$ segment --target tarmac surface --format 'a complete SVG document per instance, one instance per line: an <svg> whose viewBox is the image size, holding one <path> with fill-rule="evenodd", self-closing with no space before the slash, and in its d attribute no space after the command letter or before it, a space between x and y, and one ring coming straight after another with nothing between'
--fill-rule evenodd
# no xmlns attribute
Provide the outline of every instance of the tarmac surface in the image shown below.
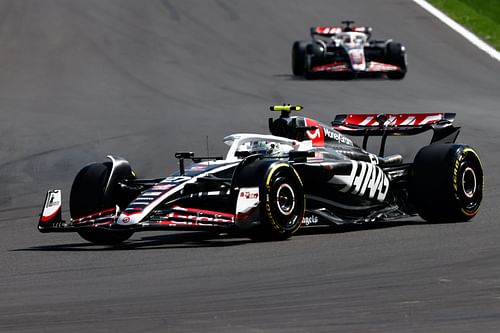
<svg viewBox="0 0 500 333"><path fill-rule="evenodd" d="M499 221L500 170L500 64L479 50L409 0L268 1L186 0L182 1L98 0L1 0L0 5L0 237L0 332L140 332L496 332L500 324L500 227ZM141 177L165 176L176 168L174 151L189 150L201 154L223 154L222 136L237 132L267 133L268 105L282 103L305 105L304 114L328 123L337 113L386 112L457 112L456 124L463 127L458 141L472 145L480 153L485 173L485 193L481 211L471 223L429 224L417 219L395 223L300 234L284 242L254 243L245 238L213 237L197 232L136 233L127 244L114 248L90 245L74 234L40 234L35 227L47 188L62 188L66 215L72 179L85 163L103 160L108 153L126 157ZM347 81L325 80L308 81L291 76L290 52L293 41L308 38L310 26L337 24L345 18L373 27L375 39L393 38L408 47L409 71L404 81L366 79ZM406 153L408 140L393 146Z"/></svg>

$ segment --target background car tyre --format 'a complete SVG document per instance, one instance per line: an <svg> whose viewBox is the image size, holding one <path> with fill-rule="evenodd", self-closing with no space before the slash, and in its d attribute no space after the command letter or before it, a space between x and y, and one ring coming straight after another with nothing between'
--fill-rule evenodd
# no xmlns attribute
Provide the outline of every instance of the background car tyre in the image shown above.
<svg viewBox="0 0 500 333"><path fill-rule="evenodd" d="M299 228L302 222L305 211L305 199L303 187L300 177L294 169L289 164L283 163L277 163L271 165L266 174L260 188L261 208L261 226L252 231L251 238L258 241L275 240L285 240L292 236Z"/></svg>
<svg viewBox="0 0 500 333"><path fill-rule="evenodd" d="M293 45L292 50L292 66L293 74L296 76L302 76L304 73L305 61L307 42L296 41Z"/></svg>
<svg viewBox="0 0 500 333"><path fill-rule="evenodd" d="M455 222L466 221L472 218L477 214L483 195L483 170L477 153L470 146L455 144L434 144L422 148L417 154L414 161L411 192L418 213L421 217L430 222Z"/></svg>
<svg viewBox="0 0 500 333"><path fill-rule="evenodd" d="M318 72L312 71L312 68L316 66L321 64L324 57L324 51L323 47L316 43L309 43L306 47L306 52L304 70L304 75L305 79L310 80L314 80L320 77Z"/></svg>
<svg viewBox="0 0 500 333"><path fill-rule="evenodd" d="M399 71L388 72L387 75L388 78L394 80L400 80L404 78L406 74L407 70L407 66L406 55L405 47L401 43L389 42L386 47L386 51L387 63L398 66L402 69Z"/></svg>
<svg viewBox="0 0 500 333"><path fill-rule="evenodd" d="M304 73L304 75L305 79L310 80L314 80L318 79L318 77L317 73L309 71L306 69Z"/></svg>
<svg viewBox="0 0 500 333"><path fill-rule="evenodd" d="M71 189L70 198L70 214L73 219L90 215L116 206L118 200L117 196L112 194L112 191L105 191L110 176L112 165L111 161L102 163L93 163L88 165L81 169L75 178ZM126 240L132 236L133 231L113 231L94 228L78 231L78 234L84 239L95 244L106 245L113 245L118 244ZM116 184L110 184L111 187Z"/></svg>

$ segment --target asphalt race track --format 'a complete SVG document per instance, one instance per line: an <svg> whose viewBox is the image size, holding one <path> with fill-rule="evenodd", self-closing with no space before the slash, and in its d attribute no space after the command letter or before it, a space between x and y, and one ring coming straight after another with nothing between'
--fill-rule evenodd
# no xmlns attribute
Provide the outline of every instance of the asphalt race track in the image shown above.
<svg viewBox="0 0 500 333"><path fill-rule="evenodd" d="M0 332L141 332L498 332L500 325L500 174L500 65L409 0L268 1L220 0L108 0L0 0L0 268ZM222 136L238 131L267 133L268 105L279 103L299 103L305 106L304 114L329 122L337 112L457 112L457 124L463 126L459 141L471 144L480 152L486 176L485 195L481 211L472 222L457 224L427 224L418 219L398 223L307 233L279 243L253 243L244 238L212 237L202 233L138 233L124 246L113 248L89 245L75 234L40 234L35 228L46 189L62 188L66 207L72 179L83 164L104 159L108 152L128 158L141 177L160 177L175 169L174 151L189 150L202 154L223 154ZM310 25L339 23L344 18L374 27L374 38L392 38L406 45L409 56L409 73L403 81L365 79L348 81L294 79L291 75L290 52L293 41L308 38Z"/></svg>

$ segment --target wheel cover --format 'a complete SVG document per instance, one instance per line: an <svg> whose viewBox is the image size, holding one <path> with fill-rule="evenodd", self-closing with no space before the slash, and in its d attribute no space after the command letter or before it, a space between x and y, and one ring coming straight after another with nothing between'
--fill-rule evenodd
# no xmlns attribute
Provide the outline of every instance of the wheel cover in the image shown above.
<svg viewBox="0 0 500 333"><path fill-rule="evenodd" d="M290 185L286 183L281 183L276 192L276 201L279 212L285 216L289 216L294 213L295 205L296 200L294 191Z"/></svg>
<svg viewBox="0 0 500 333"><path fill-rule="evenodd" d="M465 151L464 157L458 168L456 169L458 181L458 194L458 198L461 203L461 212L467 216L474 216L478 210L482 199L483 177L482 169L478 157L473 151L469 149Z"/></svg>
<svg viewBox="0 0 500 333"><path fill-rule="evenodd" d="M305 201L301 182L297 173L287 165L283 164L278 164L269 172L264 188L266 193L264 194L267 198L264 207L263 214L265 215L264 220L266 220L271 229L281 235L290 235L296 231L300 226L303 218L305 207Z"/></svg>
<svg viewBox="0 0 500 333"><path fill-rule="evenodd" d="M477 184L477 180L476 175L474 171L471 167L466 167L468 168L465 168L462 174L462 188L464 195L468 198L473 198L475 193L476 193Z"/></svg>

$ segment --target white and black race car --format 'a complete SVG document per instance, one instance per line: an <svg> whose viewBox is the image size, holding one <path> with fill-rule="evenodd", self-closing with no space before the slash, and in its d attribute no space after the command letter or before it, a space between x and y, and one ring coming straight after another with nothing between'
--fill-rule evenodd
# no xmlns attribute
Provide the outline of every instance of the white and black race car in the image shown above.
<svg viewBox="0 0 500 333"><path fill-rule="evenodd" d="M168 176L155 179L139 179L127 160L116 156L108 156L110 161L86 165L77 175L72 186L69 205L71 220L62 220L61 190L48 191L38 225L40 232L78 232L84 239L97 244L116 244L126 240L135 232L149 230L190 230L239 231L256 240L282 240L288 238L301 227L322 226L392 220L417 215L431 222L456 222L469 220L477 214L483 194L483 173L478 154L469 146L455 143L460 128L451 125L455 115L447 113L403 114L361 114L337 115L330 126L307 117L291 116L291 111L303 109L298 106L273 106L271 110L282 111L279 118L269 120L271 135L251 134L234 134L223 138L229 148L225 158L201 157L189 152L176 153L180 168ZM421 148L412 162L405 162L401 155L385 155L386 138L394 136L413 135L427 131L433 132L431 144ZM367 141L373 136L381 136L380 150L376 153L367 152ZM362 137L362 146L357 146L347 135Z"/></svg>
<svg viewBox="0 0 500 333"><path fill-rule="evenodd" d="M319 26L311 28L312 41L296 41L292 48L292 66L293 74L297 76L304 76L309 79L327 76L335 76L341 78L352 78L356 76L384 74L390 79L403 79L407 72L407 59L405 47L400 43L389 40L371 40L372 27L354 26L354 21L342 21L343 26Z"/></svg>

